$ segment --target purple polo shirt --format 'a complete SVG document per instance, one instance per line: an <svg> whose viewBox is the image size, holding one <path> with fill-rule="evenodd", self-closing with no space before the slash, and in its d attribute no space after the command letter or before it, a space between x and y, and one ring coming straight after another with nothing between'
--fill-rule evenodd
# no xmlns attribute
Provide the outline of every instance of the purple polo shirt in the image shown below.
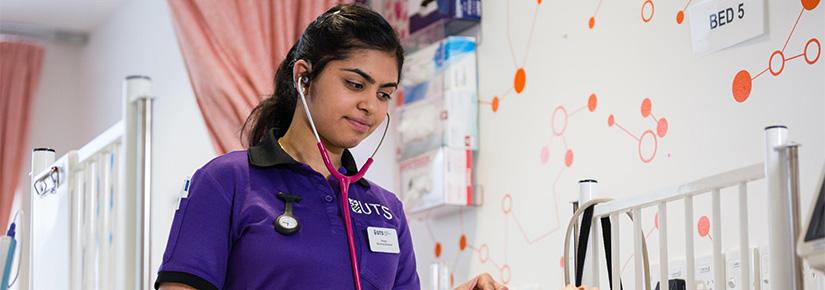
<svg viewBox="0 0 825 290"><path fill-rule="evenodd" d="M198 170L192 177L188 197L183 199L175 215L155 288L164 282L183 283L199 289L354 289L345 229L339 203L340 192L337 180L332 177L328 179L305 164L295 161L277 145L275 131L271 130L259 145L244 151L235 151L216 158ZM410 233L401 202L394 194L363 179L350 186L349 194L353 227L363 289L420 289ZM302 196L302 201L293 204L293 216L299 220L300 229L292 235L283 235L274 229L273 220L284 212L285 203L275 196L280 192ZM366 227L393 228L398 234L399 254L375 252L370 250ZM343 155L341 172L354 173L357 169L352 155L346 150Z"/></svg>

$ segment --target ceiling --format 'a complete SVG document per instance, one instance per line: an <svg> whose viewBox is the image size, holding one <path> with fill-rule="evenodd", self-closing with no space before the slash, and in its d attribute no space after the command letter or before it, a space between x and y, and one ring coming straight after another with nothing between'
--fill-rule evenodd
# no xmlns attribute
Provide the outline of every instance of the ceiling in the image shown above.
<svg viewBox="0 0 825 290"><path fill-rule="evenodd" d="M35 27L37 29L47 29L51 30L88 33L108 18L116 8L127 0L0 0L0 21L7 23L23 24Z"/></svg>

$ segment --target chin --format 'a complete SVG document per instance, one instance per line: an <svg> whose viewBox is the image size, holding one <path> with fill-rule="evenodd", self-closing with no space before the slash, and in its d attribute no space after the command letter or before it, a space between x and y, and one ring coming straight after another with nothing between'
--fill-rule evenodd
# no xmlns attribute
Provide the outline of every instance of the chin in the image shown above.
<svg viewBox="0 0 825 290"><path fill-rule="evenodd" d="M342 148L348 149L353 148L357 146L363 141L364 137L360 136L343 136L334 142L337 147Z"/></svg>
<svg viewBox="0 0 825 290"><path fill-rule="evenodd" d="M352 139L348 141L344 142L343 147L346 148L353 148L359 145L363 139L364 138L355 138L357 139Z"/></svg>

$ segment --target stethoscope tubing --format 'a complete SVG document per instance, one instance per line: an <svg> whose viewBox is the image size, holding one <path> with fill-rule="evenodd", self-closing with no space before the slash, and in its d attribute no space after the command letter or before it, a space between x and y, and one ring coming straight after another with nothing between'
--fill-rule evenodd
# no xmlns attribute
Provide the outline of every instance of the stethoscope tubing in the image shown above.
<svg viewBox="0 0 825 290"><path fill-rule="evenodd" d="M387 124L381 139L375 150L358 172L352 176L348 176L339 172L334 166L329 156L328 150L324 146L321 140L307 104L305 96L300 86L302 82L300 77L296 83L296 87L301 98L302 105L316 140L318 149L321 155L327 170L338 180L341 194L341 202L340 204L342 212L347 236L348 247L352 271L356 290L362 290L359 267L355 247L354 235L351 220L348 194L350 185L363 177L372 164L374 160L373 158L382 144L389 128L389 114L387 114Z"/></svg>

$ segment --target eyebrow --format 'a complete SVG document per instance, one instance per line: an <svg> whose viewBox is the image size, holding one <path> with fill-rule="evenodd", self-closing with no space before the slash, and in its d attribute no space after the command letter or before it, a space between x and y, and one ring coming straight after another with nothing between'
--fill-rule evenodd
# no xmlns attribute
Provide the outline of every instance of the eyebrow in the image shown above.
<svg viewBox="0 0 825 290"><path fill-rule="evenodd" d="M375 84L376 82L374 78L362 70L357 68L342 68L339 70L346 71L355 73L366 79L370 84ZM388 87L392 87L397 88L397 85L398 86L396 82L391 82L389 83L385 83L380 86L381 88Z"/></svg>

